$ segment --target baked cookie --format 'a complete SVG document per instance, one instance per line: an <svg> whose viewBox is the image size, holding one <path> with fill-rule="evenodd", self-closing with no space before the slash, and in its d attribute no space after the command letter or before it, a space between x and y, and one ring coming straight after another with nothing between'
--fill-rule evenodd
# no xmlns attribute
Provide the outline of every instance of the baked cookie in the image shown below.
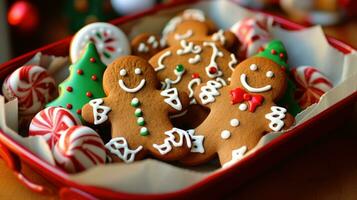
<svg viewBox="0 0 357 200"><path fill-rule="evenodd" d="M162 42L161 37L155 34L143 33L138 35L131 41L131 42L132 55L138 56L146 60L148 60L154 55L163 49L165 46Z"/></svg>
<svg viewBox="0 0 357 200"><path fill-rule="evenodd" d="M180 44L172 46L158 53L149 60L150 64L154 67L158 78L161 82L164 90L175 86L179 91L185 92L189 94L191 104L195 104L195 100L193 94L194 88L201 83L205 83L210 80L216 80L224 85L228 84L228 80L235 66L238 62L234 55L226 50L220 45L216 44L215 42L197 41L189 42L185 40L181 40ZM190 127L195 127L207 116L208 112L203 109L198 108L194 108L192 113L192 105L190 107L187 114L183 113L178 116L182 121L178 121L179 126Z"/></svg>
<svg viewBox="0 0 357 200"><path fill-rule="evenodd" d="M173 127L169 119L169 114L174 114L183 111L187 106L189 102L187 94L180 92L175 88L160 91L160 83L156 77L154 69L148 62L141 58L136 56L124 56L117 59L107 67L103 79L103 87L107 97L98 99L92 100L82 108L82 115L84 120L95 125L101 124L109 120L111 124L112 139L106 145L111 157L115 161L121 161L129 163L142 158L148 153L159 159L168 161L180 159L190 151L191 143L189 134L185 131Z"/></svg>
<svg viewBox="0 0 357 200"><path fill-rule="evenodd" d="M242 158L242 156L256 145L262 136L268 132L281 130L289 127L294 123L294 118L289 114L285 108L277 106L274 102L284 95L287 84L286 75L279 65L267 58L261 57L252 57L238 64L232 75L230 84L227 87L216 81L211 80L204 84L199 85L195 91L195 96L199 104L210 109L210 113L203 123L194 130L189 131L195 141L204 141L201 145L196 144L196 149L187 157L182 162L187 165L197 165L209 161L218 153L220 162L223 166L227 166Z"/></svg>

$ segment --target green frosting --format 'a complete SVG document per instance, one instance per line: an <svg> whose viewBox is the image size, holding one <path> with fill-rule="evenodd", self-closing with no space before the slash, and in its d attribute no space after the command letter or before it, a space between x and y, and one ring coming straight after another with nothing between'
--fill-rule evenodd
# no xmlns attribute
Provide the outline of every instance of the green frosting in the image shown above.
<svg viewBox="0 0 357 200"><path fill-rule="evenodd" d="M105 96L102 86L102 82L103 74L106 68L105 64L101 62L99 54L98 54L95 46L93 43L89 43L86 48L82 57L74 64L70 65L70 73L69 77L60 84L59 87L60 94L58 98L51 102L47 104L47 107L52 106L58 106L66 108L71 111L74 115L78 116L82 121L81 112L82 107L92 99L100 98Z"/></svg>
<svg viewBox="0 0 357 200"><path fill-rule="evenodd" d="M290 113L294 116L296 116L302 110L295 99L294 98L296 87L292 81L290 80L289 67L287 63L287 57L288 59L287 53L285 47L281 41L279 40L271 40L266 46L264 50L255 55L255 56L260 57L264 57L269 59L280 65L281 67L285 68L285 71L288 77L288 83L286 91L283 97L278 101L278 105L286 107Z"/></svg>

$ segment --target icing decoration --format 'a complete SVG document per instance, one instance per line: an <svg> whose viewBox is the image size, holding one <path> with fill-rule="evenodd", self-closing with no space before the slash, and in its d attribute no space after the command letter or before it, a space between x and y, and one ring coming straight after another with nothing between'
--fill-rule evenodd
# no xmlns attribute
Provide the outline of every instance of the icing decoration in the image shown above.
<svg viewBox="0 0 357 200"><path fill-rule="evenodd" d="M224 45L226 40L225 36L224 35L224 31L225 30L221 29L220 30L213 34L211 38L212 38L213 41L219 41L221 45Z"/></svg>
<svg viewBox="0 0 357 200"><path fill-rule="evenodd" d="M274 131L280 131L284 125L284 121L281 120L285 118L285 114L287 111L285 108L277 106L272 106L271 108L272 112L265 115L265 118L271 121L269 124L270 129L271 129Z"/></svg>
<svg viewBox="0 0 357 200"><path fill-rule="evenodd" d="M190 81L188 84L189 96L189 98L193 98L194 94L193 86L195 85L199 85L201 83L201 79L198 77L199 78L194 78L191 80Z"/></svg>
<svg viewBox="0 0 357 200"><path fill-rule="evenodd" d="M140 106L140 102L138 98L134 97L136 98L133 98L131 102L131 106L136 107Z"/></svg>
<svg viewBox="0 0 357 200"><path fill-rule="evenodd" d="M236 127L239 126L240 122L239 120L234 118L235 119L231 119L230 124L232 127Z"/></svg>
<svg viewBox="0 0 357 200"><path fill-rule="evenodd" d="M228 64L229 68L233 71L235 67L234 65L238 63L238 62L234 54L232 54L234 53L230 54L231 60Z"/></svg>
<svg viewBox="0 0 357 200"><path fill-rule="evenodd" d="M145 122L144 118L142 117L138 117L137 122L138 125L140 126L144 126Z"/></svg>
<svg viewBox="0 0 357 200"><path fill-rule="evenodd" d="M146 80L144 79L142 79L138 85L136 87L132 88L127 87L122 79L121 79L118 81L120 88L129 93L135 93L139 91L145 86Z"/></svg>
<svg viewBox="0 0 357 200"><path fill-rule="evenodd" d="M204 42L203 45L206 46L210 46L212 49L212 54L210 60L210 62L205 68L206 73L209 78L213 78L217 77L222 76L222 71L220 71L216 62L216 58L219 57L223 57L223 53L220 51L218 49L215 43L213 42ZM211 70L214 69L214 71Z"/></svg>
<svg viewBox="0 0 357 200"><path fill-rule="evenodd" d="M141 136L145 136L149 135L149 131L146 127L142 127L140 130L140 134Z"/></svg>
<svg viewBox="0 0 357 200"><path fill-rule="evenodd" d="M217 77L215 80L218 82L220 82L223 86L227 86L227 85L226 81L222 78L221 77Z"/></svg>
<svg viewBox="0 0 357 200"><path fill-rule="evenodd" d="M176 33L174 36L175 40L183 40L189 38L193 35L193 31L190 29L189 29L185 32L187 33L181 34Z"/></svg>
<svg viewBox="0 0 357 200"><path fill-rule="evenodd" d="M194 45L193 42L187 42L186 40L182 40L181 39L180 44L182 48L183 49L179 49L176 51L177 55L184 55L190 53L196 54L201 53L202 49L201 46L197 45Z"/></svg>
<svg viewBox="0 0 357 200"><path fill-rule="evenodd" d="M185 67L184 69L183 65L179 64L174 71L175 75L177 76L175 80L172 80L168 78L166 78L163 86L163 89L168 89L172 87L170 86L176 84L180 82L182 78L182 76L185 72Z"/></svg>
<svg viewBox="0 0 357 200"><path fill-rule="evenodd" d="M106 68L105 64L101 62L95 46L93 43L89 43L83 55L75 64L71 65L70 70L70 74L67 79L62 82L59 86L60 90L60 94L58 98L51 102L46 105L49 106L58 106L67 107L70 111L81 119L82 119L81 115L77 111L82 109L82 107L92 99L101 98L105 96L105 94L102 85L102 79L104 72ZM70 86L74 92L70 92L65 89ZM91 79L94 74L96 76L96 80ZM80 74L75 73L79 70L83 72Z"/></svg>
<svg viewBox="0 0 357 200"><path fill-rule="evenodd" d="M159 94L162 96L167 97L169 98L165 98L164 101L165 102L175 109L180 111L181 109L182 111L182 106L180 100L178 96L178 93L177 88L172 88L164 90Z"/></svg>
<svg viewBox="0 0 357 200"><path fill-rule="evenodd" d="M231 132L227 130L223 130L221 133L221 138L225 140L229 138L231 136Z"/></svg>
<svg viewBox="0 0 357 200"><path fill-rule="evenodd" d="M147 41L148 44L151 44L154 49L158 48L159 46L159 42L156 40L155 35L154 37L153 35L149 37Z"/></svg>
<svg viewBox="0 0 357 200"><path fill-rule="evenodd" d="M225 168L228 167L232 165L243 158L244 155L247 150L247 147L246 146L242 146L241 148L233 150L232 153L232 159L228 162L227 162L221 166L223 167L221 168Z"/></svg>
<svg viewBox="0 0 357 200"><path fill-rule="evenodd" d="M142 74L142 72L140 68L135 68L134 72L137 76L138 75Z"/></svg>
<svg viewBox="0 0 357 200"><path fill-rule="evenodd" d="M132 163L135 159L136 154L143 149L143 146L139 146L135 149L130 149L128 146L126 139L122 137L115 137L117 138L112 138L105 146L108 151L109 149L109 152L115 155L120 158L120 159L126 163Z"/></svg>
<svg viewBox="0 0 357 200"><path fill-rule="evenodd" d="M148 46L144 43L140 43L137 50L138 52L142 52L147 53L149 50Z"/></svg>
<svg viewBox="0 0 357 200"><path fill-rule="evenodd" d="M239 109L242 111L243 111L247 110L248 106L245 104L243 103L239 105Z"/></svg>
<svg viewBox="0 0 357 200"><path fill-rule="evenodd" d="M30 124L29 131L29 135L32 136L38 135L43 136L51 148L56 144L60 136L69 128L76 125L81 125L81 122L69 111L64 108L56 107L49 107L42 110L34 116Z"/></svg>
<svg viewBox="0 0 357 200"><path fill-rule="evenodd" d="M141 109L139 108L137 108L134 113L136 117L142 117L143 115L143 113Z"/></svg>
<svg viewBox="0 0 357 200"><path fill-rule="evenodd" d="M160 145L156 144L153 144L153 147L157 149L160 153L160 154L164 155L168 153L172 150L172 146L177 147L181 147L183 146L184 138L186 141L186 143L189 148L191 148L191 141L190 136L186 131L176 128L172 128L174 129L165 132L165 136L166 134L168 137L164 139L164 143ZM174 134L175 132L179 136L179 140L177 141L175 140L176 138Z"/></svg>
<svg viewBox="0 0 357 200"><path fill-rule="evenodd" d="M154 69L156 72L161 70L164 69L165 69L165 64L164 66L163 62L165 58L170 56L172 55L171 51L166 51L166 52L162 54L158 60L158 67L157 67Z"/></svg>
<svg viewBox="0 0 357 200"><path fill-rule="evenodd" d="M108 118L108 114L111 110L111 108L106 106L101 105L104 103L103 99L94 99L89 102L89 105L91 105L93 109L94 125L98 125L104 123Z"/></svg>
<svg viewBox="0 0 357 200"><path fill-rule="evenodd" d="M127 72L125 69L121 69L119 73L121 77L122 76L126 76Z"/></svg>
<svg viewBox="0 0 357 200"><path fill-rule="evenodd" d="M37 112L43 108L45 104L49 101L56 95L55 88L55 80L48 74L47 70L39 66L33 65L27 65L19 68L9 75L4 82L2 90L5 97L8 101L17 98L18 100L18 109L21 114L33 114Z"/></svg>
<svg viewBox="0 0 357 200"><path fill-rule="evenodd" d="M195 135L195 130L193 129L191 129L187 131L189 134L191 138L192 145L191 150L192 153L204 153L205 151L203 144L204 136L202 135Z"/></svg>
<svg viewBox="0 0 357 200"><path fill-rule="evenodd" d="M275 74L271 71L267 71L269 72L266 72L266 77L268 78L272 78L274 75Z"/></svg>
<svg viewBox="0 0 357 200"><path fill-rule="evenodd" d="M260 95L255 94L251 94L247 93L244 89L238 87L230 91L232 105L234 105L238 103L241 103L245 101L248 103L249 109L250 112L254 112L256 108L256 107L261 106L264 100L264 97ZM239 106L239 109L243 110L245 110L248 108L243 109L243 107L241 108L241 106ZM245 105L244 107L246 107L246 105L245 104L241 104L241 105Z"/></svg>
<svg viewBox="0 0 357 200"><path fill-rule="evenodd" d="M206 85L202 87L201 88L201 92L199 95L199 97L201 101L204 105L215 101L215 96L221 95L217 89L221 88L222 86L222 84L216 81L211 80L209 81L208 81Z"/></svg>
<svg viewBox="0 0 357 200"><path fill-rule="evenodd" d="M204 12L198 9L187 9L183 12L182 17L185 19L192 19L203 22L204 20L205 22L205 17Z"/></svg>
<svg viewBox="0 0 357 200"><path fill-rule="evenodd" d="M53 149L53 156L55 160L57 165L68 172L72 173L76 172L80 172L100 164L104 164L106 160L106 152L105 147L102 140L99 135L95 131L88 127L84 126L74 126L70 128L60 136L59 140L56 144Z"/></svg>
<svg viewBox="0 0 357 200"><path fill-rule="evenodd" d="M332 82L325 76L319 71L315 68L310 66L302 66L291 70L292 75L294 80L296 84L297 89L294 96L297 101L302 108L305 108L309 106L314 103L317 103L322 95L333 87Z"/></svg>
<svg viewBox="0 0 357 200"><path fill-rule="evenodd" d="M191 64L196 64L201 61L201 56L199 55L195 55L195 57L191 58L189 58L188 62Z"/></svg>
<svg viewBox="0 0 357 200"><path fill-rule="evenodd" d="M249 68L251 69L249 70L256 71L258 68L256 64L251 64Z"/></svg>
<svg viewBox="0 0 357 200"><path fill-rule="evenodd" d="M241 74L240 79L241 83L245 89L249 91L250 92L260 93L268 91L273 87L271 85L267 85L263 87L258 88L252 87L248 84L246 78L247 80L247 78L246 74L242 73L244 74Z"/></svg>
<svg viewBox="0 0 357 200"><path fill-rule="evenodd" d="M73 64L74 63L81 58L82 51L90 41L94 43L101 58L102 62L108 65L118 57L124 55L130 55L130 44L128 39L124 32L117 27L108 23L100 22L96 22L85 26L77 32L72 40L70 50L70 56Z"/></svg>
<svg viewBox="0 0 357 200"><path fill-rule="evenodd" d="M181 117L187 114L188 110L187 109L182 112L177 114L171 115L170 114L169 118L172 119L176 118Z"/></svg>

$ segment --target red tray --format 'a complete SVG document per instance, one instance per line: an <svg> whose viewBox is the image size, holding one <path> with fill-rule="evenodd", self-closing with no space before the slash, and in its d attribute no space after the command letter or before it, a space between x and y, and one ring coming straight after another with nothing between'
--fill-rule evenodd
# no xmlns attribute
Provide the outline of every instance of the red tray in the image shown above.
<svg viewBox="0 0 357 200"><path fill-rule="evenodd" d="M38 158L25 147L17 143L0 129L0 155L3 159L14 172L21 182L34 191L39 192L47 192L50 190L45 186L34 183L21 173L21 162L29 166L36 172L56 186L56 193L63 199L71 199L75 197L82 199L164 199L171 198L175 199L190 198L195 199L204 197L213 198L218 198L233 191L239 186L248 180L267 170L272 166L300 148L320 137L327 134L332 129L343 123L343 118L335 116L345 116L351 113L353 109L350 109L357 100L357 92L354 93L330 107L326 110L264 146L253 153L247 156L229 169L221 170L205 178L199 182L191 186L175 192L160 194L152 194L148 195L127 193L123 192L115 192L110 190L92 186L81 185L68 179L68 175L61 170L52 166ZM38 49L16 58L0 65L0 80L2 80L10 73L33 57L38 52L51 55L64 56L68 55L69 48L71 37ZM152 9L133 15L120 18L111 22L116 25L123 24L150 14L153 14L160 10L174 7L180 5L192 3L197 1L174 3L157 6ZM332 46L345 54L351 53L354 49L348 45L333 38L327 37L328 41ZM283 27L287 29L296 30L303 29L304 27L282 18L265 13L266 14L274 17L275 21Z"/></svg>

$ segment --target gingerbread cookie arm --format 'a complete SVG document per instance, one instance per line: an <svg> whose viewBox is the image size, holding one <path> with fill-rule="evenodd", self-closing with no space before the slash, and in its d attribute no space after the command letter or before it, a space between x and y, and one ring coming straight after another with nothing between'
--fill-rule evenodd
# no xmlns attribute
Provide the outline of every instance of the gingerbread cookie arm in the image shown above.
<svg viewBox="0 0 357 200"><path fill-rule="evenodd" d="M100 99L94 99L89 102L82 107L82 118L87 122L92 124L97 125L104 123L108 120L108 114L111 110L111 108L107 101L106 102L104 97L104 99L98 98Z"/></svg>
<svg viewBox="0 0 357 200"><path fill-rule="evenodd" d="M270 132L273 131L281 131L281 130L289 128L294 122L294 118L291 114L287 113L287 109L274 105L270 107L271 112L266 114L265 117L266 120L268 120L267 123L266 131Z"/></svg>
<svg viewBox="0 0 357 200"><path fill-rule="evenodd" d="M198 103L203 106L209 108L210 108L211 104L211 103L215 102L216 98L216 97L220 96L222 91L219 91L223 89L223 84L217 81L211 80L206 83L198 85L196 89L195 88L194 96Z"/></svg>
<svg viewBox="0 0 357 200"><path fill-rule="evenodd" d="M176 89L178 88L168 88L170 89L166 89L160 92L161 97L163 98L164 106L167 108L168 112L168 113L173 114L179 113L183 111L188 107L189 103L189 99L188 95L184 92L180 92Z"/></svg>

